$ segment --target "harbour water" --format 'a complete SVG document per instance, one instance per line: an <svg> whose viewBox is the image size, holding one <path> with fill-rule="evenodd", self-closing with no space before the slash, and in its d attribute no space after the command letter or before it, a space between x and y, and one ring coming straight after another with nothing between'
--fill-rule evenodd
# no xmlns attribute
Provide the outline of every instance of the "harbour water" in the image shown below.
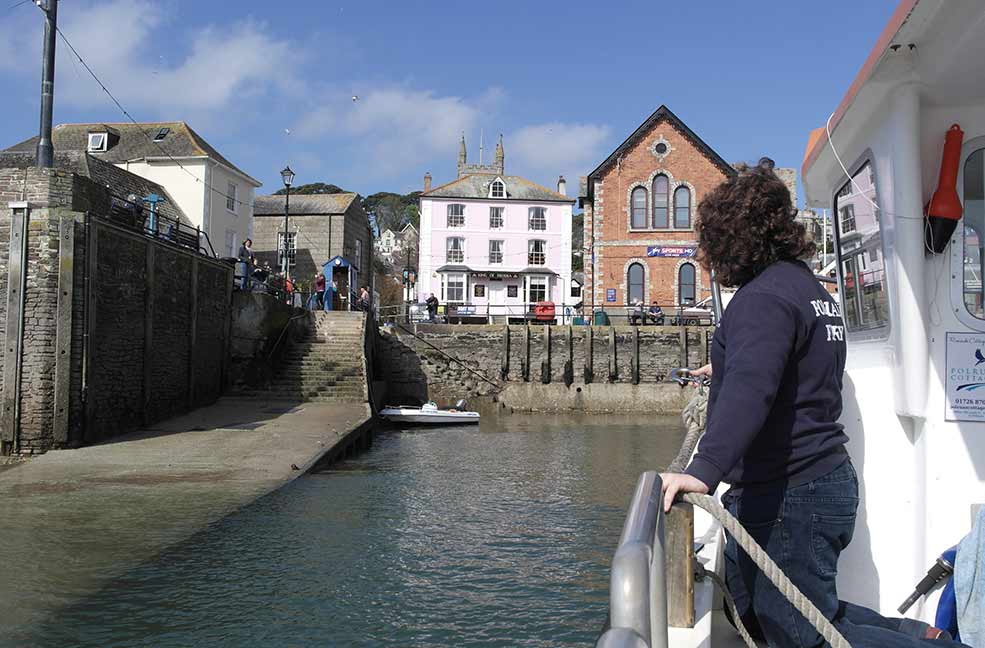
<svg viewBox="0 0 985 648"><path fill-rule="evenodd" d="M584 646L595 640L606 616L609 563L635 481L643 470L665 467L677 450L684 431L677 418L511 416L485 419L480 427L382 431L368 452L302 478L204 530L0 642L12 646L247 646Z"/></svg>

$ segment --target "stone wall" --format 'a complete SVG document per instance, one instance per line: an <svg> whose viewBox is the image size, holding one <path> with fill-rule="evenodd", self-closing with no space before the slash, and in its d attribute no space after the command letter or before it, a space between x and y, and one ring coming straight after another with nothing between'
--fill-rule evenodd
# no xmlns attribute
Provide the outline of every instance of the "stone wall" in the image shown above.
<svg viewBox="0 0 985 648"><path fill-rule="evenodd" d="M287 348L290 341L302 333L308 325L307 317L298 317L306 312L293 308L271 295L260 293L238 291L233 293L231 319L228 383L231 388L245 388L262 386L268 383L280 352Z"/></svg>
<svg viewBox="0 0 985 648"><path fill-rule="evenodd" d="M197 254L151 239L98 218L109 209L108 189L84 177L59 170L0 169L0 329L8 344L0 359L4 405L0 422L0 454L32 454L104 439L188 410L218 397L223 389L233 268ZM17 239L23 230L27 236L23 302L10 278L17 269L10 259L20 254ZM24 230L17 226L26 214L27 224ZM17 322L22 322L22 335L17 338ZM8 205L27 202L28 209Z"/></svg>
<svg viewBox="0 0 985 648"><path fill-rule="evenodd" d="M420 403L429 400L448 402L467 396L492 396L511 384L559 385L572 389L585 384L604 385L663 384L672 369L683 366L700 366L708 361L709 327L608 327L427 325L418 327L416 336L400 328L387 328L380 337L375 371L376 379L387 383L387 402L403 404Z"/></svg>

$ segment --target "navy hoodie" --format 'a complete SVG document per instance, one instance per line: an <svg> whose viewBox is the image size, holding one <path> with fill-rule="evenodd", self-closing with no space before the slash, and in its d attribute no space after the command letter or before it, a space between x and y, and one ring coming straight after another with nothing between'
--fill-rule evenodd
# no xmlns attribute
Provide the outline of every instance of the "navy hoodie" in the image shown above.
<svg viewBox="0 0 985 648"><path fill-rule="evenodd" d="M712 492L722 480L732 485L735 491L794 487L813 480L840 466L848 458L844 447L847 437L838 421L842 408L841 392L846 353L845 332L840 307L823 288L806 265L798 261L777 261L739 289L733 297L714 336L711 354L713 372L706 431L686 472L707 484Z"/></svg>

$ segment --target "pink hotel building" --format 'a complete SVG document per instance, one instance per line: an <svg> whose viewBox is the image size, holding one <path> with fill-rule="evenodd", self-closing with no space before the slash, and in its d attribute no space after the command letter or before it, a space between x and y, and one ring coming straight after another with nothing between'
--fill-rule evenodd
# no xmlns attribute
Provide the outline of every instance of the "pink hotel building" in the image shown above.
<svg viewBox="0 0 985 648"><path fill-rule="evenodd" d="M502 137L497 145L493 165L467 164L464 135L460 145L457 180L432 189L430 173L425 176L425 189L420 198L420 254L417 295L422 303L432 292L454 317L489 317L491 321L504 322L509 318L523 318L536 302L554 301L558 323L564 320L565 308L581 302L580 286L572 283L572 200L565 195L565 180L560 177L557 192L517 176L505 175Z"/></svg>

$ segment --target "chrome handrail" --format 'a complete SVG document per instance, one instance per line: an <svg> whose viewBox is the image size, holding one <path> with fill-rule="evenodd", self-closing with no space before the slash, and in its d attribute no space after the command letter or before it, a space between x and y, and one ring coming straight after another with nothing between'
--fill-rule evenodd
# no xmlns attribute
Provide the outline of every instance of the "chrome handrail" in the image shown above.
<svg viewBox="0 0 985 648"><path fill-rule="evenodd" d="M655 471L647 471L641 475L630 505L616 552L613 558L610 579L610 626L596 643L596 648L668 648L668 620L665 565L664 515L662 503L662 480Z"/></svg>

